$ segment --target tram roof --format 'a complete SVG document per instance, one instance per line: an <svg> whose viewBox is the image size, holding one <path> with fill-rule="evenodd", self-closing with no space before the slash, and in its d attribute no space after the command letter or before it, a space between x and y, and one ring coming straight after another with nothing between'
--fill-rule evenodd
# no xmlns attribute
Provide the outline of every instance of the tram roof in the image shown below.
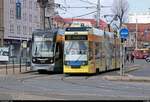
<svg viewBox="0 0 150 102"><path fill-rule="evenodd" d="M74 31L90 31L88 30L92 28L90 27L70 27L66 28L66 31L71 31L69 32Z"/></svg>
<svg viewBox="0 0 150 102"><path fill-rule="evenodd" d="M96 28L93 28L91 29L94 35L103 36L104 35L104 31L102 30L100 30Z"/></svg>
<svg viewBox="0 0 150 102"><path fill-rule="evenodd" d="M92 34L100 36L104 36L104 30L99 29L92 27L70 27L65 29L67 30L65 31L70 32L77 32L75 31L81 32L88 31L92 32ZM105 31L106 36L113 37L114 33L112 32Z"/></svg>
<svg viewBox="0 0 150 102"><path fill-rule="evenodd" d="M62 35L64 34L65 30L63 29L44 29L46 30L40 29L36 29L35 32L34 30L32 34L35 35L40 36L44 35L48 35L53 36L57 34Z"/></svg>
<svg viewBox="0 0 150 102"><path fill-rule="evenodd" d="M91 31L93 34L98 35L103 35L104 32L103 31L93 27L70 27L65 29L67 30L65 31L70 32L86 32Z"/></svg>

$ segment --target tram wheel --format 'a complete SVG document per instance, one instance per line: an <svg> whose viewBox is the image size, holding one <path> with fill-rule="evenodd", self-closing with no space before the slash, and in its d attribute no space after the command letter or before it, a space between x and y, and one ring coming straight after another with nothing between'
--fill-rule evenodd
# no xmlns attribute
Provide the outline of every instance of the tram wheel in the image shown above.
<svg viewBox="0 0 150 102"><path fill-rule="evenodd" d="M40 74L44 74L48 71L42 70L38 70L38 73Z"/></svg>
<svg viewBox="0 0 150 102"><path fill-rule="evenodd" d="M67 73L66 74L65 72L64 77L69 77L71 75Z"/></svg>
<svg viewBox="0 0 150 102"><path fill-rule="evenodd" d="M96 69L96 74L99 74L99 69Z"/></svg>

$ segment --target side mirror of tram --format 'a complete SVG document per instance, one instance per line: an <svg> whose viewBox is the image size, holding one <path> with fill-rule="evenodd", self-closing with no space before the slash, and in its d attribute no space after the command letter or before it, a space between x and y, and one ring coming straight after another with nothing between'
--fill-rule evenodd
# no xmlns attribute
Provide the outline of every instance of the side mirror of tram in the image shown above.
<svg viewBox="0 0 150 102"><path fill-rule="evenodd" d="M56 52L55 57L55 59L59 59L59 54L60 53Z"/></svg>

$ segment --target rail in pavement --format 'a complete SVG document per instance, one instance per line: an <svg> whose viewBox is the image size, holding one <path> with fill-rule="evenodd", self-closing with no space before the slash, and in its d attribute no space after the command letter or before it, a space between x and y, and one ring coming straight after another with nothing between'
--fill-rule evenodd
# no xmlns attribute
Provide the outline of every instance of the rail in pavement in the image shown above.
<svg viewBox="0 0 150 102"><path fill-rule="evenodd" d="M134 71L142 68L142 67L139 63L138 65L138 61L136 61L136 63L129 64L124 68L126 68L125 71L125 75L123 76L119 75L113 76L115 75L107 75L103 76L103 80L104 79L112 81L123 81L138 82L150 82L150 77L142 76L137 76L129 74L126 74L132 71ZM119 73L120 73L120 71L116 72Z"/></svg>
<svg viewBox="0 0 150 102"><path fill-rule="evenodd" d="M0 75L7 75L16 74L20 74L32 71L30 69L30 67L28 67L22 66L21 69L21 71L19 67L12 68L12 67L5 69L7 68L0 68Z"/></svg>

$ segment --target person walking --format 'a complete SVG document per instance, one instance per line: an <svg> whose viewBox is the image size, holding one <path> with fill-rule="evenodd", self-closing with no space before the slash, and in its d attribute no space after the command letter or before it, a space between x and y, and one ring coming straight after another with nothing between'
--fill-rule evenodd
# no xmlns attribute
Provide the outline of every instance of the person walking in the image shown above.
<svg viewBox="0 0 150 102"><path fill-rule="evenodd" d="M131 60L131 63L134 63L134 56L132 52L131 54L131 58L130 56Z"/></svg>
<svg viewBox="0 0 150 102"><path fill-rule="evenodd" d="M126 57L126 62L129 62L129 54L127 54Z"/></svg>

